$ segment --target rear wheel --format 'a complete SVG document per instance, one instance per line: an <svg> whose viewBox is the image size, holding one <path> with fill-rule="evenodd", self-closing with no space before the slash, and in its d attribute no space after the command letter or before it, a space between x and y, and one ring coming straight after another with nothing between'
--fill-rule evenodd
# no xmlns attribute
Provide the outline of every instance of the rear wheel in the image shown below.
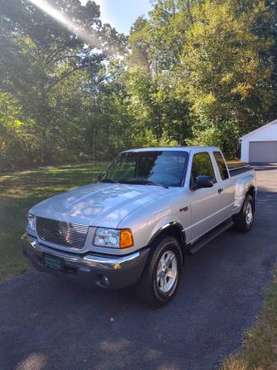
<svg viewBox="0 0 277 370"><path fill-rule="evenodd" d="M252 228L254 221L255 214L254 207L254 201L252 196L251 195L247 195L244 202L243 206L239 214L235 215L233 218L235 228L239 231L244 232L248 232Z"/></svg>
<svg viewBox="0 0 277 370"><path fill-rule="evenodd" d="M169 302L175 294L179 284L182 265L182 256L179 244L175 238L169 237L165 237L156 242L153 246L153 253L144 272L141 280L138 286L138 293L142 300L153 306L161 306Z"/></svg>

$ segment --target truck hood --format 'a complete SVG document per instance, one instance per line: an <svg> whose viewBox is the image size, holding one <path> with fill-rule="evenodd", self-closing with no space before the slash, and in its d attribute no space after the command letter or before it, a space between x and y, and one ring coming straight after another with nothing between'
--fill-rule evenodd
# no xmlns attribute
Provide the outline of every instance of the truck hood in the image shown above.
<svg viewBox="0 0 277 370"><path fill-rule="evenodd" d="M84 225L91 226L98 226L116 228L121 221L137 208L156 201L161 197L170 192L170 189L166 189L158 186L133 185L119 184L108 184L98 183L84 186L74 189L68 192L57 195L41 202L32 208L30 212L36 216Z"/></svg>

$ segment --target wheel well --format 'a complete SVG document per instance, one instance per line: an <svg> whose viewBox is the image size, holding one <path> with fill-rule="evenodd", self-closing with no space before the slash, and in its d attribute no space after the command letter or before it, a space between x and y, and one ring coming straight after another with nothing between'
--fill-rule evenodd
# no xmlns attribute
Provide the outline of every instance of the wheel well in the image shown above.
<svg viewBox="0 0 277 370"><path fill-rule="evenodd" d="M180 249L182 254L183 263L184 262L185 254L185 245L186 241L185 234L181 225L177 224L169 224L169 225L164 228L163 228L157 232L151 240L150 245L157 241L159 239L164 237L169 236L173 237L177 239L180 245Z"/></svg>
<svg viewBox="0 0 277 370"><path fill-rule="evenodd" d="M247 194L248 194L252 196L254 202L253 206L254 204L254 211L255 209L255 197L256 195L255 188L256 187L252 186L248 189Z"/></svg>

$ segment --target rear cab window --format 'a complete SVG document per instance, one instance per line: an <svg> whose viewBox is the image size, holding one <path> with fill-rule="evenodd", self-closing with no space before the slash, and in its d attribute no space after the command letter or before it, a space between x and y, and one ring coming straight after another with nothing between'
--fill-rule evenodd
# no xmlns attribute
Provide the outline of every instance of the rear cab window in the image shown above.
<svg viewBox="0 0 277 370"><path fill-rule="evenodd" d="M229 179L229 173L225 163L224 159L222 155L219 151L217 151L213 153L219 170L220 175L222 180L225 180Z"/></svg>
<svg viewBox="0 0 277 370"><path fill-rule="evenodd" d="M200 176L207 176L211 177L212 181L215 183L217 182L211 158L208 152L200 152L202 153L198 153L194 154L192 164L190 183L190 189L194 189L196 184L197 178Z"/></svg>

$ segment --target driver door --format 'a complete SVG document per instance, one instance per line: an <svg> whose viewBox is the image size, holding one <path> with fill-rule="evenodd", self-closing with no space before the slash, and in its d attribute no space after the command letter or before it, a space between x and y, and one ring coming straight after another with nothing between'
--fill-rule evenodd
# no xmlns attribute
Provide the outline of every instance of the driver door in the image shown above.
<svg viewBox="0 0 277 370"><path fill-rule="evenodd" d="M191 201L190 205L191 211L191 224L189 232L191 242L196 240L203 235L216 226L221 223L220 214L220 203L218 200L220 186L218 182L211 158L208 152L195 153L192 160L192 165L190 181L190 197ZM198 176L209 176L213 182L213 186L208 188L197 188L195 185Z"/></svg>

